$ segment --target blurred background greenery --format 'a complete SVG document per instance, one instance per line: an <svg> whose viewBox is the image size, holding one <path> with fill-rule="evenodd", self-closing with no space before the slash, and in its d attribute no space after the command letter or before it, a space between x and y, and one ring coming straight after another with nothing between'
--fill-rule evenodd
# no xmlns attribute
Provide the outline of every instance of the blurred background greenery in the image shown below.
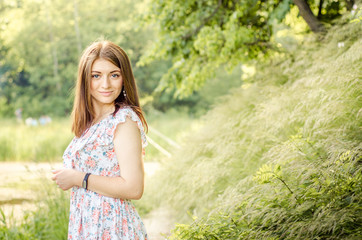
<svg viewBox="0 0 362 240"><path fill-rule="evenodd" d="M144 197L134 203L143 218L162 206L167 208L173 230L166 235L171 239L360 239L362 235L361 110L361 79L362 27L361 0L308 0L249 0L245 1L225 0L108 0L104 1L82 0L1 0L0 5L0 162L61 162L62 153L71 139L69 114L71 110L78 59L83 48L99 38L109 39L124 48L131 60L146 117L151 128L148 135L151 144L146 150L146 162L159 163L159 170L147 179ZM66 239L68 195L55 189L50 183L38 188L38 181L49 182L43 177L26 187L37 193L36 206L19 221L5 214L0 205L0 239ZM52 117L52 122L46 125L30 126L24 122L29 117L36 119L44 115ZM12 182L0 184L0 188L24 189L20 183ZM22 120L16 121L15 112L22 108Z"/></svg>

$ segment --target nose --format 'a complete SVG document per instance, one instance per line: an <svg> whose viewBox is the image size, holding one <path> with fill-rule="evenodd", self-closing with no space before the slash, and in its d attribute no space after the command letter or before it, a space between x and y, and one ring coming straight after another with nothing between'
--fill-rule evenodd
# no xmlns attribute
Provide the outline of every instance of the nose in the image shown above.
<svg viewBox="0 0 362 240"><path fill-rule="evenodd" d="M109 88L110 84L110 80L108 76L106 75L105 75L102 80L101 86L103 86L101 87L105 89Z"/></svg>

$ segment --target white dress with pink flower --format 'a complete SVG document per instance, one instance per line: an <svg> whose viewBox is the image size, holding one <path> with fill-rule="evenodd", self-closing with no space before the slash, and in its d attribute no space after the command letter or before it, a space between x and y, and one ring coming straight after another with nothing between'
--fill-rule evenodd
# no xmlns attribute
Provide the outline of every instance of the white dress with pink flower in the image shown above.
<svg viewBox="0 0 362 240"><path fill-rule="evenodd" d="M95 192L78 187L73 187L71 192L69 224L68 229L68 239L74 239L79 240L84 239L88 240L103 239L141 240L148 239L144 225L137 212L130 200L113 198L104 196ZM140 130L143 149L147 144L143 126L137 114L131 108L127 107L119 109L115 115L111 115L86 130L80 138L74 138L67 148L63 156L64 163L64 167L71 168L84 172L96 175L115 177L120 175L120 168L115 153L113 142L113 138L116 127L119 123L125 122L126 118L128 117L137 123Z"/></svg>

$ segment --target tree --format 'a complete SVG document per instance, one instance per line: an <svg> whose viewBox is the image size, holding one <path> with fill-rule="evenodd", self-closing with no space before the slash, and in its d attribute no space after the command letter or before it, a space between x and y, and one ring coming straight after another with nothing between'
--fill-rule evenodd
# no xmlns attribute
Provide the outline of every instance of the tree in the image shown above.
<svg viewBox="0 0 362 240"><path fill-rule="evenodd" d="M156 25L159 33L158 38L151 50L143 56L139 64L143 65L159 58L172 59L173 65L161 79L158 90L169 88L176 88L175 96L187 96L202 86L205 80L212 77L219 66L224 65L230 70L241 62L255 58L261 53L265 54L273 47L270 43L271 27L268 23L270 16L270 8L274 9L279 5L279 1L242 1L220 0L216 1L202 0L192 0L182 1L172 0L166 1L154 0L150 6L150 10L144 20Z"/></svg>
<svg viewBox="0 0 362 240"><path fill-rule="evenodd" d="M151 24L158 33L158 38L148 52L143 56L138 64L145 65L157 59L172 59L173 65L162 78L157 89L161 91L166 89L175 88L175 96L180 97L186 96L197 90L209 79L213 77L220 67L224 67L229 70L242 63L262 56L266 56L275 48L271 42L272 34L272 24L273 20L282 21L291 8L294 2L300 11L300 15L306 20L312 31L317 32L324 31L324 26L313 14L311 7L318 9L321 0L308 1L302 0L248 0L244 1L236 0L187 0L183 1L171 0L152 0L149 6L149 10L144 17L144 22ZM336 5L338 12L343 6L338 1L329 0L322 2L321 9ZM327 21L339 16L338 14L332 15L327 12Z"/></svg>
<svg viewBox="0 0 362 240"><path fill-rule="evenodd" d="M355 2L355 0L345 0L346 4L346 7L348 11L352 10L353 6Z"/></svg>
<svg viewBox="0 0 362 240"><path fill-rule="evenodd" d="M321 22L315 16L312 11L306 0L293 0L293 1L297 6L299 10L300 14L307 23L311 30L316 33L325 31L325 29ZM320 0L320 4L323 3L323 0ZM321 5L320 8L318 9L321 9Z"/></svg>

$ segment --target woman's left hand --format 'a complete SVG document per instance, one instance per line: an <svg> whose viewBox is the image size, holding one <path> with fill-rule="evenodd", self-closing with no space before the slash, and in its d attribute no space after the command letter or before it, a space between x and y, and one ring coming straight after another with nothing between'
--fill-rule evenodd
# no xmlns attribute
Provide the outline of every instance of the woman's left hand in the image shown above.
<svg viewBox="0 0 362 240"><path fill-rule="evenodd" d="M63 168L64 169L52 170L52 172L54 175L51 179L56 182L56 183L59 187L60 188L65 191L71 188L75 185L75 181L76 177L79 172L73 169L69 169Z"/></svg>

